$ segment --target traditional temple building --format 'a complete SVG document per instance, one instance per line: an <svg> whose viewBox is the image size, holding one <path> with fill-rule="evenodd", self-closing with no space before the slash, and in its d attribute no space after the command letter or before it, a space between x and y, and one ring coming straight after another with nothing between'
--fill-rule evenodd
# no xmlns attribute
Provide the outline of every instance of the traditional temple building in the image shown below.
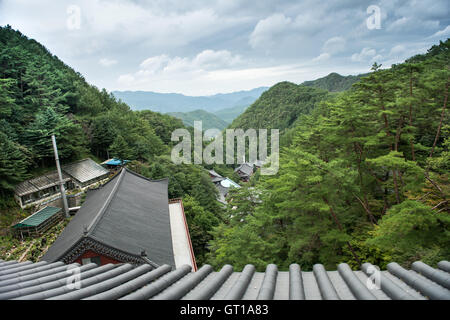
<svg viewBox="0 0 450 320"><path fill-rule="evenodd" d="M119 173L105 184L98 188L89 190L85 201L78 212L46 253L40 260L50 262L62 261L67 264L76 262L83 265L93 262L99 265L114 263L148 264L155 267L165 264L175 267L185 264L197 269L181 200L171 201L169 209L168 190L168 179L156 180L150 180L124 167Z"/></svg>

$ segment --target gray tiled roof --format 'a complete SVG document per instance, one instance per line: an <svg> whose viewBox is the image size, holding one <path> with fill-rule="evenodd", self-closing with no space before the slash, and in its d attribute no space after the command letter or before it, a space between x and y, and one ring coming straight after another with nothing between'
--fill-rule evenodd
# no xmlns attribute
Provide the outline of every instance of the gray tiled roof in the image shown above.
<svg viewBox="0 0 450 320"><path fill-rule="evenodd" d="M148 258L157 265L167 264L174 266L174 262L171 233L168 200L168 179L156 180L150 180L125 168L121 172L101 187L93 190L88 191L86 199L81 208L42 258L42 260L54 262L60 260L82 240L90 239L119 251L136 256L140 255L141 250L145 250Z"/></svg>
<svg viewBox="0 0 450 320"><path fill-rule="evenodd" d="M347 264L340 264L335 271L326 271L321 264L314 265L313 271L302 271L297 264L292 264L287 271L279 271L275 265L269 264L264 272L255 272L254 265L248 265L238 273L228 264L215 273L210 265L205 265L196 272L191 272L191 268L186 265L174 270L167 264L154 269L151 265L111 264L100 266L89 264L82 266L77 264L65 265L60 262L54 263L41 262L37 263L9 261L0 261L0 300L11 299L89 299L93 300L114 299L132 300L137 299L173 300L178 299L201 300L272 300L385 300L450 299L450 261L441 261L435 269L421 262L412 263L412 270L407 270L394 263L388 264L388 270L379 272L379 287L369 288L366 284L373 275L373 266L367 263L363 265L360 271L352 271ZM67 287L67 280L73 275L66 270L80 266L80 288L76 289Z"/></svg>
<svg viewBox="0 0 450 320"><path fill-rule="evenodd" d="M244 163L242 164L234 170L235 172L240 171L244 173L246 175L250 176L253 172L253 166L247 163Z"/></svg>
<svg viewBox="0 0 450 320"><path fill-rule="evenodd" d="M83 183L108 175L109 171L105 168L98 164L90 158L88 158L79 161L62 166L62 170L69 175L75 179Z"/></svg>
<svg viewBox="0 0 450 320"><path fill-rule="evenodd" d="M208 170L208 172L211 176L218 177L218 178L223 177L215 171L213 170Z"/></svg>

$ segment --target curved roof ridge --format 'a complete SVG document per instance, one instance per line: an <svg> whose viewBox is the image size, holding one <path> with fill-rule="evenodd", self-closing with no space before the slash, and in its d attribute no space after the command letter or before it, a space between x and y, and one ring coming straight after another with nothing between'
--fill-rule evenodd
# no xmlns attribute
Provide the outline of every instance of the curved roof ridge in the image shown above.
<svg viewBox="0 0 450 320"><path fill-rule="evenodd" d="M93 220L87 228L88 234L90 234L94 229L101 217L109 206L114 196L117 191L120 184L123 180L126 171L123 168L122 171L119 175L118 180L116 184L103 205Z"/></svg>

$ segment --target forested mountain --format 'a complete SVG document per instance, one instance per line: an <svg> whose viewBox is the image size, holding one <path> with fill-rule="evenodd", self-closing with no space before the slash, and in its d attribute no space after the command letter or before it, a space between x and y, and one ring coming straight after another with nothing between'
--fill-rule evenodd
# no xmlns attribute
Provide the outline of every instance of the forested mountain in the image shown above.
<svg viewBox="0 0 450 320"><path fill-rule="evenodd" d="M221 130L225 129L228 125L228 123L213 114L203 110L195 110L190 112L172 112L167 114L180 119L181 119L186 126L194 127L194 121L202 121L202 129L205 130L209 129L214 128Z"/></svg>
<svg viewBox="0 0 450 320"><path fill-rule="evenodd" d="M230 108L237 106L247 106L254 102L262 93L267 90L267 87L261 87L250 90L223 94L217 94L209 96L187 96L182 94L172 93L159 93L147 91L113 91L114 96L119 99L130 105L133 110L151 110L164 113L173 112L187 112L201 109L213 113L218 110Z"/></svg>
<svg viewBox="0 0 450 320"><path fill-rule="evenodd" d="M450 186L448 181L450 169L450 128L448 112L448 89L450 81L450 41L431 47L427 54L416 56L402 63L383 70L375 63L371 73L359 80L350 90L329 96L320 90L288 83L280 83L268 90L246 112L233 122L234 127L286 127L293 124L292 137L281 147L280 168L277 175L256 177L245 187L232 191L228 219L214 230L209 262L216 266L229 263L238 268L252 262L260 271L269 263L275 263L282 269L287 269L290 263L299 263L304 271L309 269L316 263L322 263L328 268L335 268L338 263L347 262L357 269L361 261L367 261L384 268L389 261L397 261L406 267L418 259L431 264L450 256ZM294 121L295 115L299 114L302 99L315 107Z"/></svg>
<svg viewBox="0 0 450 320"><path fill-rule="evenodd" d="M330 73L330 74L322 78L310 81L306 81L301 84L307 86L314 87L327 90L331 92L335 92L344 91L350 89L353 84L361 79L362 77L368 74L363 74L355 76L350 75L348 76L342 76L336 73Z"/></svg>
<svg viewBox="0 0 450 320"><path fill-rule="evenodd" d="M327 97L329 93L325 90L296 84L289 82L280 82L263 93L260 98L256 101L231 123L230 128L241 128L245 129L252 128L265 128L269 129L273 128L278 129L282 132L291 127L300 115L309 113L314 107L316 103Z"/></svg>
<svg viewBox="0 0 450 320"><path fill-rule="evenodd" d="M304 82L298 85L290 82L282 82L275 85L265 92L248 108L232 122L230 128L268 128L277 128L284 132L288 129L293 127L296 121L301 115L309 113L314 108L317 103L329 97L331 92L338 92L347 90L355 83L359 81L364 75L352 76L342 76L336 73L330 73L328 76L314 80Z"/></svg>
<svg viewBox="0 0 450 320"><path fill-rule="evenodd" d="M27 214L18 210L12 196L15 185L36 173L51 170L54 166L54 157L50 135L55 134L61 161L64 163L89 156L101 160L111 157L133 160L132 167L141 173L151 178L170 177L169 192L170 197L187 197L188 201L186 212L190 226L194 231L196 256L201 265L206 249L206 244L210 237L208 232L213 225L218 223L221 210L216 201L216 189L202 168L194 165L187 165L176 167L170 162L171 132L175 129L184 127L182 121L173 117L150 111L132 111L128 105L117 100L112 94L88 84L82 76L49 52L44 46L14 30L10 26L0 27L0 151L0 231ZM0 257L5 245L13 245L13 241L0 241Z"/></svg>

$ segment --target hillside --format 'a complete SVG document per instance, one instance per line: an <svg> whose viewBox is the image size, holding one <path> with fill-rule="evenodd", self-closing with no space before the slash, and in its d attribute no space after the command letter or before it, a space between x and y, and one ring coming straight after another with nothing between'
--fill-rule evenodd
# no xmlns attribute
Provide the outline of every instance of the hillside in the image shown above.
<svg viewBox="0 0 450 320"><path fill-rule="evenodd" d="M327 97L328 92L324 90L295 84L290 82L282 82L275 85L261 95L261 97L257 100L239 116L234 120L230 126L232 128L241 128L245 129L252 128L273 128L280 129L282 132L290 127L297 119L302 114L306 114L310 112L318 102Z"/></svg>
<svg viewBox="0 0 450 320"><path fill-rule="evenodd" d="M347 76L342 76L336 73L331 73L324 77L315 80L302 82L302 85L312 87L323 89L332 92L337 92L344 91L350 89L353 84L358 81L363 77L369 74L362 74L355 76L351 75Z"/></svg>
<svg viewBox="0 0 450 320"><path fill-rule="evenodd" d="M196 110L189 112L172 112L167 114L180 119L181 119L186 126L194 127L194 121L202 121L202 126L203 130L215 128L221 130L225 129L228 125L228 123L213 114L203 110Z"/></svg>
<svg viewBox="0 0 450 320"><path fill-rule="evenodd" d="M187 96L182 94L172 93L159 93L147 91L113 91L112 94L117 98L130 105L133 110L151 110L164 113L175 112L187 112L200 109L213 113L218 110L230 108L237 106L249 105L255 101L268 87L261 87L250 90L223 94L217 94L209 96Z"/></svg>

